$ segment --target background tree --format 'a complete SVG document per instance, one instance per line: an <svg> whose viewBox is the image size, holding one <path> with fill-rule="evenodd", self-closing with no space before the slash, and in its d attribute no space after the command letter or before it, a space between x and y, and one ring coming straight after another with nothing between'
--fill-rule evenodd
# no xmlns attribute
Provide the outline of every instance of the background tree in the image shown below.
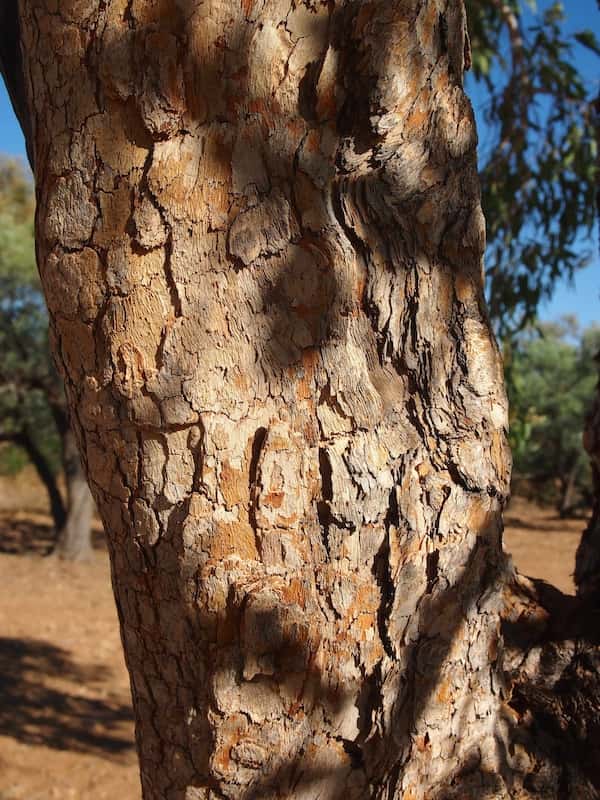
<svg viewBox="0 0 600 800"><path fill-rule="evenodd" d="M91 546L91 520L93 505L69 423L66 402L60 379L52 365L48 340L48 319L35 264L33 221L34 200L31 182L16 162L0 161L0 412L2 419L0 426L0 439L22 448L35 467L47 490L57 535L54 551L62 557L73 559L88 557ZM61 465L65 473L67 496L63 501L57 482L57 472ZM5 461L10 452L4 450Z"/></svg>
<svg viewBox="0 0 600 800"><path fill-rule="evenodd" d="M562 514L568 514L577 502L589 503L592 495L589 462L582 443L583 421L590 404L597 378L593 357L600 346L600 328L593 326L581 332L575 318L567 318L559 323L548 323L527 329L516 338L509 353L507 369L510 373L508 383L511 414L510 440L513 454L514 491L532 493L537 497L554 501Z"/></svg>

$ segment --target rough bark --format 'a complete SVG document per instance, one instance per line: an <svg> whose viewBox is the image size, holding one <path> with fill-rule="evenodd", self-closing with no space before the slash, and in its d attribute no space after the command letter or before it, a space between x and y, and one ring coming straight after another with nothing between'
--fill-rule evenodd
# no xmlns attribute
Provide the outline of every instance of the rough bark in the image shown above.
<svg viewBox="0 0 600 800"><path fill-rule="evenodd" d="M40 272L52 319L53 339L88 476L107 531L116 599L133 693L144 800L231 798L502 798L511 792L498 649L503 572L500 511L507 492L506 406L499 357L484 310L481 264L485 231L479 201L473 114L462 88L466 43L462 2L442 0L179 0L22 0L20 9L38 194L37 230Z"/></svg>

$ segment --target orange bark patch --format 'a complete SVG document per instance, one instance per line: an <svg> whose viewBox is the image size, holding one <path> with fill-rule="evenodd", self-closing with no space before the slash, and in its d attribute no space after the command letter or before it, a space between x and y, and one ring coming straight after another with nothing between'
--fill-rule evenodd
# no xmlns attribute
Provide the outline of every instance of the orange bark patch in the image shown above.
<svg viewBox="0 0 600 800"><path fill-rule="evenodd" d="M236 387L244 391L248 390L249 384L249 380L247 376L243 374L237 374L234 378L234 383Z"/></svg>
<svg viewBox="0 0 600 800"><path fill-rule="evenodd" d="M306 375L299 381L296 394L299 400L306 400L311 398L312 394L311 381Z"/></svg>
<svg viewBox="0 0 600 800"><path fill-rule="evenodd" d="M326 119L335 117L337 109L337 106L335 92L335 86L332 85L326 88L319 97L317 105L317 113L320 119Z"/></svg>
<svg viewBox="0 0 600 800"><path fill-rule="evenodd" d="M272 508L279 508L283 505L284 493L282 492L273 491L264 496L261 500L264 504Z"/></svg>
<svg viewBox="0 0 600 800"><path fill-rule="evenodd" d="M301 136L305 129L305 123L301 120L293 119L286 122L286 127L292 136L298 137Z"/></svg>
<svg viewBox="0 0 600 800"><path fill-rule="evenodd" d="M277 525L282 527L291 528L295 527L298 523L300 518L296 514L290 516L278 515L277 520Z"/></svg>
<svg viewBox="0 0 600 800"><path fill-rule="evenodd" d="M366 285L366 280L364 276L360 276L355 283L355 292L359 303L362 303L363 301Z"/></svg>
<svg viewBox="0 0 600 800"><path fill-rule="evenodd" d="M320 357L320 351L316 348L310 348L303 351L302 356L302 363L305 370L307 372L313 373L316 366L318 362Z"/></svg>
<svg viewBox="0 0 600 800"><path fill-rule="evenodd" d="M303 400L311 399L313 395L312 384L312 378L314 374L314 369L319 357L319 353L316 349L312 348L302 353L302 362L304 374L298 383L297 394L298 399Z"/></svg>
<svg viewBox="0 0 600 800"><path fill-rule="evenodd" d="M435 81L435 89L440 92L444 92L448 88L449 82L449 73L445 70L438 72L437 77Z"/></svg>
<svg viewBox="0 0 600 800"><path fill-rule="evenodd" d="M248 111L252 114L260 114L261 116L267 112L267 106L264 100L251 100L248 104Z"/></svg>
<svg viewBox="0 0 600 800"><path fill-rule="evenodd" d="M433 40L435 28L438 16L438 8L436 3L430 3L428 6L422 28L422 34L421 38L423 47L428 50L432 49L433 45Z"/></svg>
<svg viewBox="0 0 600 800"><path fill-rule="evenodd" d="M437 700L441 703L446 704L451 700L452 696L449 685L447 680L443 680L437 691L436 696Z"/></svg>
<svg viewBox="0 0 600 800"><path fill-rule="evenodd" d="M492 438L491 453L494 466L499 475L503 474L504 466L506 462L505 457L505 441L503 433L499 431L494 431Z"/></svg>
<svg viewBox="0 0 600 800"><path fill-rule="evenodd" d="M496 517L495 513L484 503L478 502L473 502L469 510L468 515L467 522L469 529L473 531L477 534L482 534L487 528L490 523L493 523Z"/></svg>
<svg viewBox="0 0 600 800"><path fill-rule="evenodd" d="M288 450L290 447L290 443L288 439L274 433L269 436L269 448L276 451Z"/></svg>
<svg viewBox="0 0 600 800"><path fill-rule="evenodd" d="M304 609L306 600L303 584L299 579L292 579L289 584L284 587L281 592L282 599L289 604L295 603Z"/></svg>
<svg viewBox="0 0 600 800"><path fill-rule="evenodd" d="M406 121L405 125L408 130L413 129L417 130L421 130L424 126L427 119L429 115L427 111L423 111L415 109L409 116Z"/></svg>
<svg viewBox="0 0 600 800"><path fill-rule="evenodd" d="M320 147L320 135L317 130L313 130L308 134L307 139L307 148L308 152L314 153L318 151Z"/></svg>
<svg viewBox="0 0 600 800"><path fill-rule="evenodd" d="M364 613L358 616L357 622L359 629L364 633L375 628L375 615L371 614Z"/></svg>
<svg viewBox="0 0 600 800"><path fill-rule="evenodd" d="M252 560L258 559L258 551L256 545L254 531L248 522L244 520L225 522L220 521L216 523L215 533L210 542L210 558L221 559L235 554L243 559Z"/></svg>
<svg viewBox="0 0 600 800"><path fill-rule="evenodd" d="M223 495L228 506L231 507L241 503L247 503L249 498L249 492L247 472L245 471L233 468L229 462L225 461L221 468L221 476L220 487Z"/></svg>
<svg viewBox="0 0 600 800"><path fill-rule="evenodd" d="M254 4L254 0L241 0L241 6L245 16L249 17L252 11Z"/></svg>
<svg viewBox="0 0 600 800"><path fill-rule="evenodd" d="M430 462L421 462L417 467L417 472L420 478L424 478L432 472L432 466Z"/></svg>

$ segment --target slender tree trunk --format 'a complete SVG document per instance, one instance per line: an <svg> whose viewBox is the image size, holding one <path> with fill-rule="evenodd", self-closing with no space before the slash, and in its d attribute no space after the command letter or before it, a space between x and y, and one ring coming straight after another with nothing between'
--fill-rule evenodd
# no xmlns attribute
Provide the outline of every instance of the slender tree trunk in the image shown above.
<svg viewBox="0 0 600 800"><path fill-rule="evenodd" d="M510 476L501 364L484 309L481 263L485 231L479 201L473 114L462 88L466 43L462 2L442 0L178 0L67 0L21 0L21 22L36 164L38 255L54 341L84 462L107 532L124 646L132 683L144 800L206 800L217 798L507 798L509 775L499 658L499 619L504 571L500 515Z"/></svg>
<svg viewBox="0 0 600 800"><path fill-rule="evenodd" d="M563 480L561 490L561 496L559 506L559 513L561 517L566 518L573 508L575 500L576 482L579 470L579 466L576 460L569 470L565 480Z"/></svg>
<svg viewBox="0 0 600 800"><path fill-rule="evenodd" d="M584 533L576 554L575 581L577 585L578 594L588 602L595 606L600 608L600 392L597 391L593 406L586 420L584 436L584 445L590 457L592 470L593 492L594 502L592 516Z"/></svg>
<svg viewBox="0 0 600 800"><path fill-rule="evenodd" d="M69 424L61 433L62 447L63 448L62 461L64 470L67 495L67 508L66 517L62 526L59 530L53 553L64 560L79 561L90 559L92 552L92 533L91 529L94 507L94 503L82 465L75 437Z"/></svg>
<svg viewBox="0 0 600 800"><path fill-rule="evenodd" d="M54 474L46 458L37 445L30 431L25 426L21 431L8 437L16 444L23 448L27 454L47 492L51 513L56 531L60 530L64 524L67 517L67 511L64 504L63 499Z"/></svg>

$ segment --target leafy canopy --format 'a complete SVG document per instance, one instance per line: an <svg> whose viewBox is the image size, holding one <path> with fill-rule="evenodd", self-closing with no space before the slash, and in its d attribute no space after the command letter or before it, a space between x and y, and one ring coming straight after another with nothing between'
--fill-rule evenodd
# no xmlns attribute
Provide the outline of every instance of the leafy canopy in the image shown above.
<svg viewBox="0 0 600 800"><path fill-rule="evenodd" d="M49 461L56 467L58 462L59 443L50 407L47 401L48 391L60 391L49 352L47 315L36 269L34 239L34 195L31 181L18 161L0 160L0 435L5 441L26 430ZM12 472L24 464L24 456L14 449L4 447L0 460L0 467Z"/></svg>
<svg viewBox="0 0 600 800"><path fill-rule="evenodd" d="M478 98L484 98L485 140L480 152L483 208L487 219L488 245L486 256L489 307L495 327L502 337L520 329L535 318L540 301L550 297L558 279L572 279L576 271L587 264L589 253L583 252L579 242L589 237L595 220L595 198L597 174L597 150L593 96L598 86L589 87L575 65L576 45L581 45L600 55L600 47L592 30L583 30L568 38L564 31L565 10L562 3L556 2L537 14L535 0L467 0L473 67L471 89Z"/></svg>

